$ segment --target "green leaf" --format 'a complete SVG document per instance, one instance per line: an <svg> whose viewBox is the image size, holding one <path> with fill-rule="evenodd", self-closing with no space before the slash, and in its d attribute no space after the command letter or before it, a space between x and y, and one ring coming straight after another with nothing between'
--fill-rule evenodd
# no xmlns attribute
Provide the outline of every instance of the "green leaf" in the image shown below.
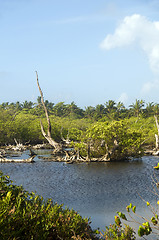
<svg viewBox="0 0 159 240"><path fill-rule="evenodd" d="M130 209L128 205L126 208L127 212L130 212Z"/></svg>
<svg viewBox="0 0 159 240"><path fill-rule="evenodd" d="M127 220L126 216L124 216L126 215L121 212L117 212L119 216L120 217L124 220Z"/></svg>
<svg viewBox="0 0 159 240"><path fill-rule="evenodd" d="M155 225L159 222L154 218L156 217L152 217L151 220L151 222Z"/></svg>
<svg viewBox="0 0 159 240"><path fill-rule="evenodd" d="M120 226L121 222L119 217L117 216L115 216L115 222L117 226Z"/></svg>
<svg viewBox="0 0 159 240"><path fill-rule="evenodd" d="M6 198L9 198L10 199L12 194L12 193L13 192L9 191L6 196Z"/></svg>
<svg viewBox="0 0 159 240"><path fill-rule="evenodd" d="M139 237L142 237L145 233L145 229L141 226L139 226L138 233Z"/></svg>
<svg viewBox="0 0 159 240"><path fill-rule="evenodd" d="M146 227L150 227L150 226L149 222L144 222L146 223L141 224Z"/></svg>
<svg viewBox="0 0 159 240"><path fill-rule="evenodd" d="M132 209L132 210L135 214L136 210L136 206L135 205Z"/></svg>

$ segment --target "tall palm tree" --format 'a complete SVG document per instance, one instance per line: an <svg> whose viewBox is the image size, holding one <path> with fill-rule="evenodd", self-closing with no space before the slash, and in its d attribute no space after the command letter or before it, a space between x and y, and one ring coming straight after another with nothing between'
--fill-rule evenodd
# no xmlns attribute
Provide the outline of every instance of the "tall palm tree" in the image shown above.
<svg viewBox="0 0 159 240"><path fill-rule="evenodd" d="M117 109L116 106L116 102L112 100L109 100L109 101L105 103L106 109L108 113L110 113Z"/></svg>
<svg viewBox="0 0 159 240"><path fill-rule="evenodd" d="M150 102L146 104L146 108L145 111L147 116L152 116L150 115L154 114L154 106L155 106L153 102Z"/></svg>
<svg viewBox="0 0 159 240"><path fill-rule="evenodd" d="M107 116L110 118L114 118L116 114L117 109L116 104L116 102L112 100L109 100L109 101L105 103L105 107L107 108L105 108Z"/></svg>
<svg viewBox="0 0 159 240"><path fill-rule="evenodd" d="M103 116L105 108L103 104L98 104L97 106L96 104L95 110L95 114L96 118L99 118Z"/></svg>
<svg viewBox="0 0 159 240"><path fill-rule="evenodd" d="M131 106L130 104L130 108L136 117L139 117L139 114L142 113L142 110L144 106L145 102L142 100L137 100L136 98L135 104L134 102Z"/></svg>

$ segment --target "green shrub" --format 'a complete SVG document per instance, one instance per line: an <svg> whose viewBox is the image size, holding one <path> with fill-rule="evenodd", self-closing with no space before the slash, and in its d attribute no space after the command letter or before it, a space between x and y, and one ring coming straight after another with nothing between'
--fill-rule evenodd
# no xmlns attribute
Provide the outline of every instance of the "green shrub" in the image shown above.
<svg viewBox="0 0 159 240"><path fill-rule="evenodd" d="M132 240L136 239L134 230L129 226L128 225L124 225L124 229L120 224L114 223L116 224L111 224L108 228L106 225L106 228L104 232L99 234L104 238L102 239L109 240Z"/></svg>
<svg viewBox="0 0 159 240"><path fill-rule="evenodd" d="M8 176L4 176L0 171L0 239L4 240L13 239L54 239L95 239L95 236L89 224L89 219L83 218L76 212L67 208L63 210L62 205L58 205L57 203L53 204L52 200L43 201L43 198L33 193L29 193L24 190L22 186L13 185Z"/></svg>

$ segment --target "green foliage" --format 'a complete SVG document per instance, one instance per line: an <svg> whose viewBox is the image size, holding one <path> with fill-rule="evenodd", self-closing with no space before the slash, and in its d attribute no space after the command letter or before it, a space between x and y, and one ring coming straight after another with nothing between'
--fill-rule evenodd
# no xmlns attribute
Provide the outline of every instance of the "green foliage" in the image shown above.
<svg viewBox="0 0 159 240"><path fill-rule="evenodd" d="M141 237L149 235L152 233L159 235L159 224L158 220L159 216L158 211L158 207L155 209L148 201L146 202L146 206L147 206L152 214L152 216L147 217L141 216L136 213L136 206L133 206L131 202L126 208L127 211L130 218L130 221L126 216L125 214L121 212L117 212L119 216L115 216L115 224L119 227L123 226L122 225L122 222L123 220L131 222L133 222L139 225L138 230L138 236ZM155 191L155 193L158 197L157 191ZM158 206L159 205L159 201L157 201Z"/></svg>
<svg viewBox="0 0 159 240"><path fill-rule="evenodd" d="M57 142L61 141L61 128L62 130L62 134L65 139L69 136L69 140L74 142L74 146L81 142L83 144L81 150L85 155L89 144L90 146L90 156L93 158L104 157L109 158L111 154L111 159L116 160L126 159L130 156L135 156L142 152L142 146L151 148L155 148L155 133L157 133L153 113L158 114L158 104L149 103L145 109L143 109L143 101L137 100L134 106L136 105L139 112L138 117L131 117L133 107L126 109L122 103L116 104L114 100L109 100L105 105L99 104L95 107L87 107L85 111L77 107L76 103L66 104L63 102L58 103L55 105L47 100L44 101L47 107L52 127L52 138ZM40 126L40 119L42 120L44 127L47 133L47 123L43 107L40 105L40 96L38 99L38 104L35 104L30 101L24 101L22 105L20 102L12 103L5 102L0 105L0 145L11 144L15 143L14 139L24 144L27 143L34 144L46 142L46 139L42 136ZM118 148L114 151L114 149L118 144Z"/></svg>
<svg viewBox="0 0 159 240"><path fill-rule="evenodd" d="M145 235L149 235L152 231L151 226L150 228L150 223L148 222L146 222L142 224L142 227L140 224L138 231L138 235L141 237Z"/></svg>
<svg viewBox="0 0 159 240"><path fill-rule="evenodd" d="M43 198L33 193L29 193L20 186L13 185L8 176L4 176L1 171L0 176L0 239L4 240L7 239L58 239L95 239L95 236L89 225L89 219L84 219L76 212L67 208L63 209L61 205L56 204L58 203L53 204L52 200L43 201Z"/></svg>
<svg viewBox="0 0 159 240"><path fill-rule="evenodd" d="M139 155L142 149L141 148L141 143L143 140L142 136L142 132L138 130L132 129L129 126L128 121L124 120L126 121L120 120L122 121L113 121L109 123L107 122L98 122L94 124L87 130L86 134L86 138L90 141L96 155L102 155L105 150L105 154L109 154L111 151L111 159L114 160L119 160L128 158L130 156L134 156ZM104 142L104 146L100 143Z"/></svg>
<svg viewBox="0 0 159 240"><path fill-rule="evenodd" d="M101 232L101 234L103 238L103 239L108 240L132 240L136 239L134 230L129 226L125 224L123 228L120 224L118 224L117 220L118 218L115 219L115 224L113 224L108 227L106 225L106 228L103 234Z"/></svg>
<svg viewBox="0 0 159 240"><path fill-rule="evenodd" d="M153 149L155 146L155 132L157 135L157 129L155 123L154 117L149 117L145 118L141 117L140 118L132 117L131 118L127 120L129 125L130 127L131 125L131 129L137 130L142 132L142 135L144 139L144 143L145 147L147 145L151 148Z"/></svg>

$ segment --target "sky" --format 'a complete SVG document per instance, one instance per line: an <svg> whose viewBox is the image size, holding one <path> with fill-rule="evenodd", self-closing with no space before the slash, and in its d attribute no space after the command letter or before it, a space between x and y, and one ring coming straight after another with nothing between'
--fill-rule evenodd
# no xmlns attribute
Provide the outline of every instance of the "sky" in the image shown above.
<svg viewBox="0 0 159 240"><path fill-rule="evenodd" d="M74 101L81 108L103 104L110 100L117 102L121 101L127 106L135 102L136 99L143 100L147 103L152 102L159 103L159 0L153 0L84 0L0 0L0 103L4 102L29 101L36 102L39 95L38 88L36 82L36 70L38 73L39 80L44 96L44 98L55 104L59 102L70 103Z"/></svg>

